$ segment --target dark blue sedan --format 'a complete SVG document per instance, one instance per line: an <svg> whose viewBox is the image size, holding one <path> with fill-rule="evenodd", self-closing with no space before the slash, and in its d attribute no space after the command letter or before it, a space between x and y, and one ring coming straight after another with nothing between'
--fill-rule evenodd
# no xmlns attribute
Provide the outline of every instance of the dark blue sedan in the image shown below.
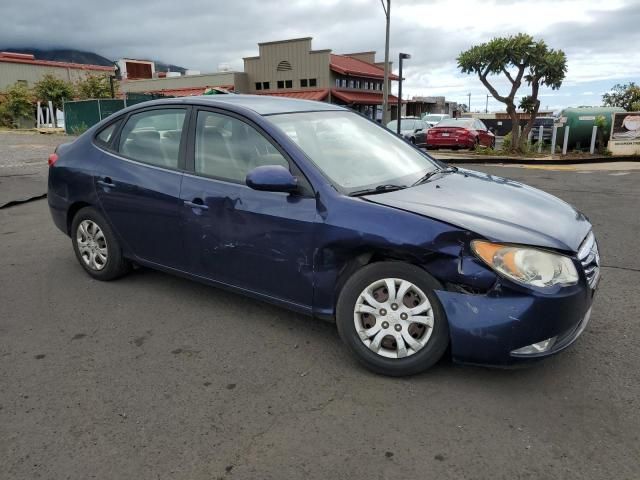
<svg viewBox="0 0 640 480"><path fill-rule="evenodd" d="M449 348L454 361L505 366L555 354L573 343L587 325L599 276L599 254L589 219L570 205L542 191L503 178L442 165L392 133L353 112L331 104L260 96L220 95L148 102L117 112L50 156L48 201L54 222L71 240L80 265L95 279L112 280L128 272L134 263L230 289L313 316L336 321L339 333L351 352L371 370L392 376L418 373L436 363Z"/></svg>

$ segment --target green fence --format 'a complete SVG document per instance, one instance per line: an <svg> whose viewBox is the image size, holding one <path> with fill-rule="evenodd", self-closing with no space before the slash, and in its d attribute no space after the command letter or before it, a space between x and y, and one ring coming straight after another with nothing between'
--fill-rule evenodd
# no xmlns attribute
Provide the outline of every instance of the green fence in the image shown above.
<svg viewBox="0 0 640 480"><path fill-rule="evenodd" d="M128 93L125 99L102 99L73 101L65 102L63 107L65 118L65 130L67 134L78 135L110 115L128 106L159 98L165 98L165 96L156 94Z"/></svg>
<svg viewBox="0 0 640 480"><path fill-rule="evenodd" d="M118 99L102 99L100 100L92 100L72 101L64 103L65 129L67 134L78 135L108 116L125 107L125 101Z"/></svg>

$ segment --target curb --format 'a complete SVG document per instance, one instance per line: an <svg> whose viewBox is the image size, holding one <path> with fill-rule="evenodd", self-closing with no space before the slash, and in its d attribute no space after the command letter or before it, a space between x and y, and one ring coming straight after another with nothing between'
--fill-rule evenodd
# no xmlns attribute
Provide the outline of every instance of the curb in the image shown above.
<svg viewBox="0 0 640 480"><path fill-rule="evenodd" d="M551 165L569 165L582 164L605 163L630 162L640 162L640 157L636 156L624 157L599 157L589 158L563 159L539 159L511 157L486 157L482 156L472 157L460 157L462 158L451 157L443 159L433 156L438 160L446 163L475 164L493 164L497 163L504 164Z"/></svg>

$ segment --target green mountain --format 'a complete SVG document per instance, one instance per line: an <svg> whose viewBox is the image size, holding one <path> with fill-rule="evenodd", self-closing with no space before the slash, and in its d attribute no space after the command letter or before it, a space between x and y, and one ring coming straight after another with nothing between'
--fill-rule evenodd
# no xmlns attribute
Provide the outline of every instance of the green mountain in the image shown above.
<svg viewBox="0 0 640 480"><path fill-rule="evenodd" d="M49 49L49 50L30 48L5 48L0 50L8 52L33 54L36 59L84 64L88 64L105 66L109 66L113 65L113 61L96 53L83 51L72 49ZM182 67L158 61L154 61L156 71L165 71L169 70L185 74L186 69Z"/></svg>

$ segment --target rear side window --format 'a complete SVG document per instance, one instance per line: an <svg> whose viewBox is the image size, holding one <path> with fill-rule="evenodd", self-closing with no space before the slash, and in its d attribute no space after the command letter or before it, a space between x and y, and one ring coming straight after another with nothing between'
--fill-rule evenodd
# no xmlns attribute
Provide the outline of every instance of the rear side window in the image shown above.
<svg viewBox="0 0 640 480"><path fill-rule="evenodd" d="M238 183L244 183L248 172L259 166L270 165L281 165L289 170L289 163L264 136L251 126L244 122L233 117L206 111L199 111L197 118L195 141L195 173Z"/></svg>
<svg viewBox="0 0 640 480"><path fill-rule="evenodd" d="M114 134L118 127L121 121L116 121L108 126L101 130L96 137L96 141L100 144L105 146L109 144L112 139Z"/></svg>
<svg viewBox="0 0 640 480"><path fill-rule="evenodd" d="M124 126L121 133L118 148L119 153L131 159L157 166L167 168L178 169L179 147L186 114L186 110L173 108L147 111L131 115Z"/></svg>

